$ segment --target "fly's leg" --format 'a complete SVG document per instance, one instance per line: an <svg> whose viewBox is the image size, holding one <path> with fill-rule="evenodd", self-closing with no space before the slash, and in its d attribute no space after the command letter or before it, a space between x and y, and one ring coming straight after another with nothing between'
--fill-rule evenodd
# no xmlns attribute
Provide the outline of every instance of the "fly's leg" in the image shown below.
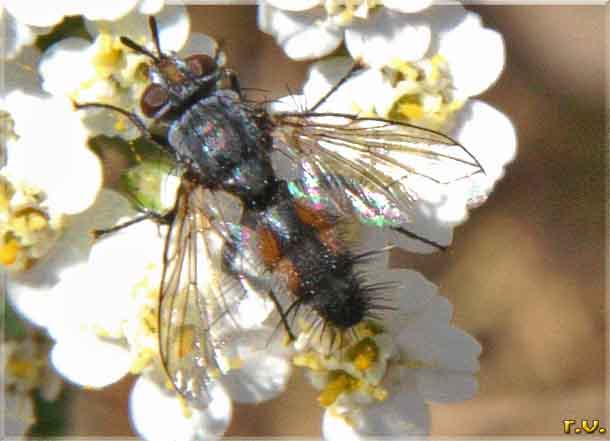
<svg viewBox="0 0 610 441"><path fill-rule="evenodd" d="M440 244L430 239L428 239L402 227L391 227L392 230L397 232L403 235L420 241L426 244L436 248L441 251L447 251L448 247Z"/></svg>
<svg viewBox="0 0 610 441"><path fill-rule="evenodd" d="M358 70L363 67L360 61L356 60L350 69L325 95L320 98L316 104L306 112L313 112L318 108L334 93Z"/></svg>
<svg viewBox="0 0 610 441"><path fill-rule="evenodd" d="M242 92L239 81L237 75L233 70L227 69L225 70L226 74L227 80L229 84L229 88L234 91L238 94L241 99L242 97Z"/></svg>
<svg viewBox="0 0 610 441"><path fill-rule="evenodd" d="M158 145L160 149L172 155L175 154L174 153L167 142L164 138L151 132L147 127L142 119L136 114L113 105L102 103L93 102L87 103L79 103L73 102L74 107L78 110L90 108L99 108L109 110L120 114L127 118L138 130L142 136Z"/></svg>
<svg viewBox="0 0 610 441"><path fill-rule="evenodd" d="M133 123L142 135L147 139L158 145L161 150L171 153L171 149L166 140L162 137L156 135L149 130L141 118L137 114L109 104L93 102L89 103L79 103L73 102L75 109L80 110L90 108L99 108L109 110L120 114L126 117L129 121ZM173 220L175 211L171 209L168 213L162 214L151 211L147 211L143 214L123 223L107 229L98 229L91 232L94 240L108 234L116 232L147 219L153 220L159 224L169 224Z"/></svg>
<svg viewBox="0 0 610 441"><path fill-rule="evenodd" d="M277 298L274 293L270 290L268 294L275 306L280 316L281 321L276 327L276 328L272 334L272 338L281 323L285 329L290 341L294 341L296 339L288 323L287 318L289 312L284 312Z"/></svg>
<svg viewBox="0 0 610 441"><path fill-rule="evenodd" d="M103 236L116 232L145 220L152 220L161 225L167 225L172 223L175 215L175 210L170 210L169 212L162 214L156 212L150 211L145 212L145 213L125 222L106 229L100 229L92 230L91 234L94 240L96 240Z"/></svg>

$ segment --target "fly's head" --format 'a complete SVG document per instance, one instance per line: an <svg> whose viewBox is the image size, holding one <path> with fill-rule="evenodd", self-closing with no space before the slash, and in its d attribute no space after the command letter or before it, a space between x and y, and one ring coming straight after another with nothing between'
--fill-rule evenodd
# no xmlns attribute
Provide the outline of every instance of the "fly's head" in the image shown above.
<svg viewBox="0 0 610 441"><path fill-rule="evenodd" d="M199 54L191 55L185 58L180 58L174 53L162 53L160 46L157 25L154 17L150 17L149 22L156 50L156 54L126 37L121 37L121 42L128 47L151 58L152 63L149 69L149 76L151 83L145 90L141 97L140 104L143 114L150 118L158 119L184 106L185 103L208 96L223 85L228 71L217 63L220 51L218 47L214 55Z"/></svg>

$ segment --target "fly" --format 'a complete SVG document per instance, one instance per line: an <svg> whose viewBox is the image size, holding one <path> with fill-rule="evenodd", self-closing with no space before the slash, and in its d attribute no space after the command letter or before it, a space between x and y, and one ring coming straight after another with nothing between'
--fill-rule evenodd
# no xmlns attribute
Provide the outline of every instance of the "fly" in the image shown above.
<svg viewBox="0 0 610 441"><path fill-rule="evenodd" d="M261 292L272 301L289 336L294 336L288 319L304 309L314 316L313 325L331 333L332 339L350 334L358 323L375 317L375 310L385 308L378 294L388 285L370 284L358 266L382 250L352 254L337 232L345 218L393 230L439 248L443 246L408 230L415 200L408 183L413 176L437 183L451 182L483 171L481 165L459 143L442 134L400 122L335 113L318 113L315 109L335 91L335 87L310 110L272 113L265 106L245 100L235 72L219 65L219 50L212 56L200 54L182 58L162 52L154 17L149 20L155 48L154 53L125 37L120 38L124 45L151 58L150 83L140 99L141 112L153 121L148 127L137 114L103 103L76 103L76 108L105 108L126 116L144 136L172 157L183 172L174 207L167 213L146 213L127 223L99 233L103 234L147 218L169 225L164 247L158 318L161 361L176 390L195 403L205 405L208 400L208 388L217 370L223 371L217 359L228 342L214 332L214 324L220 321L239 330L239 323L230 321L231 311L241 306L249 297ZM271 158L277 155L290 162L298 177L288 180L278 173ZM214 281L202 286L203 273Z"/></svg>

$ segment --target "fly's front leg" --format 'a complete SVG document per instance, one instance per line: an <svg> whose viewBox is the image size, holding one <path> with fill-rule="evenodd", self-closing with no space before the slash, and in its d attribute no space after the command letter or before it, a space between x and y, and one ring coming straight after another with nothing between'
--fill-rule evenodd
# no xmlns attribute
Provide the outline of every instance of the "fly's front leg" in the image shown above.
<svg viewBox="0 0 610 441"><path fill-rule="evenodd" d="M128 119L138 130L142 136L156 144L160 149L172 155L174 154L167 141L164 137L158 135L150 131L142 119L137 114L118 107L113 105L102 103L93 102L87 103L81 103L73 102L74 108L77 110L92 108L97 108L109 110L122 115Z"/></svg>

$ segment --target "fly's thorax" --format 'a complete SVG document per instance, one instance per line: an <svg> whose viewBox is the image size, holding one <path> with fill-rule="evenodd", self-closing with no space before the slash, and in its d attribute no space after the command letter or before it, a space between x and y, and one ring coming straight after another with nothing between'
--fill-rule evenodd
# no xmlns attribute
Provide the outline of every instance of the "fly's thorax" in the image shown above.
<svg viewBox="0 0 610 441"><path fill-rule="evenodd" d="M213 189L223 189L240 197L246 206L253 207L263 205L273 196L276 183L269 153L270 143L268 134L259 125L259 120L253 109L241 102L237 94L230 91L217 91L212 95L196 102L186 109L170 123L167 136L169 144L179 163L189 169L191 174L197 176L201 184Z"/></svg>

